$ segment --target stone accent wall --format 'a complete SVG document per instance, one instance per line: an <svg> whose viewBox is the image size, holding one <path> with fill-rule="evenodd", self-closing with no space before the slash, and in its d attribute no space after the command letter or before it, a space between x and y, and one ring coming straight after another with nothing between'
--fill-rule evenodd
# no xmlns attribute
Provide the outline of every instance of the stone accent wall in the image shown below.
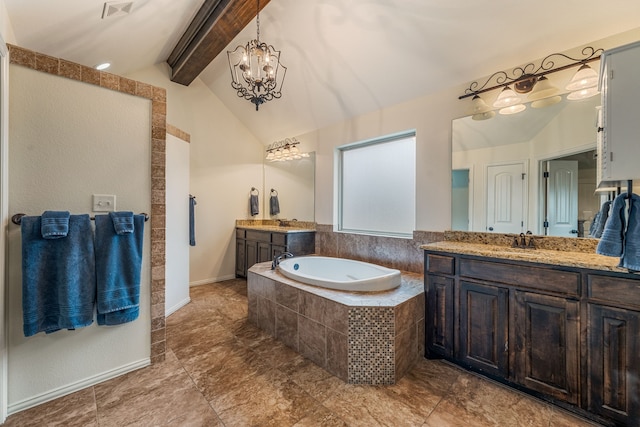
<svg viewBox="0 0 640 427"><path fill-rule="evenodd" d="M417 273L423 273L424 263L424 257L421 245L444 240L444 232L414 231L412 239L338 232L334 232L332 225L318 225L316 227L316 254L326 256L345 258L368 262L405 271Z"/></svg>

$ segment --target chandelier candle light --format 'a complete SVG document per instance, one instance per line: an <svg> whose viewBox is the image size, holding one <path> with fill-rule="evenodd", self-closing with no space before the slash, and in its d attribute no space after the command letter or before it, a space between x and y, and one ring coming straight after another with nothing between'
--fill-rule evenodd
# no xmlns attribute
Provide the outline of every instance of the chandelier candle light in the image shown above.
<svg viewBox="0 0 640 427"><path fill-rule="evenodd" d="M256 39L250 41L244 46L239 46L233 51L227 51L232 78L231 86L237 91L237 95L253 103L258 111L260 105L275 98L280 98L282 86L287 68L280 63L280 52L271 45L260 41L260 35L259 0L257 0L257 13L256 17L257 31Z"/></svg>

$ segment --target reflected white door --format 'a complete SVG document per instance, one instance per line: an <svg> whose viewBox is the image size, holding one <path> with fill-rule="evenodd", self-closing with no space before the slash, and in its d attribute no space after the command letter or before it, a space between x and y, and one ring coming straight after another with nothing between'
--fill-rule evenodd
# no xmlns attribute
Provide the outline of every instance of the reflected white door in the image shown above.
<svg viewBox="0 0 640 427"><path fill-rule="evenodd" d="M548 190L548 206L547 219L549 224L548 235L554 236L573 237L578 237L578 161L572 161L554 160L547 162L547 170L549 174L547 186Z"/></svg>
<svg viewBox="0 0 640 427"><path fill-rule="evenodd" d="M514 164L487 166L487 231L502 233L518 233L523 232L525 219L524 215L525 209L525 200L524 193L526 186L526 176L523 162Z"/></svg>

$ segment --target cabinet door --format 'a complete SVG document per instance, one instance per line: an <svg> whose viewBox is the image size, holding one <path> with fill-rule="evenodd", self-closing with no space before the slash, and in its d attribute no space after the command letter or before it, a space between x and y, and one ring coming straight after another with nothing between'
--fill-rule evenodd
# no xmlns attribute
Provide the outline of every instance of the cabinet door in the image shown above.
<svg viewBox="0 0 640 427"><path fill-rule="evenodd" d="M236 277L246 277L247 273L246 268L246 243L244 239L236 239L236 264L235 271Z"/></svg>
<svg viewBox="0 0 640 427"><path fill-rule="evenodd" d="M453 358L454 314L453 308L454 304L454 283L453 279L436 275L427 275L426 298L426 316L425 314L426 350L427 356L432 357L444 357Z"/></svg>
<svg viewBox="0 0 640 427"><path fill-rule="evenodd" d="M573 404L578 404L579 399L579 321L579 305L578 301L515 290L514 331L515 349L514 374L516 382L528 388Z"/></svg>
<svg viewBox="0 0 640 427"><path fill-rule="evenodd" d="M258 245L258 258L257 262L259 263L261 262L272 261L271 250L271 246L269 243L259 242Z"/></svg>
<svg viewBox="0 0 640 427"><path fill-rule="evenodd" d="M625 425L639 425L640 415L640 312L614 308L589 303L589 331L588 340L589 356L588 369L590 377L589 402L589 410L613 419Z"/></svg>
<svg viewBox="0 0 640 427"><path fill-rule="evenodd" d="M492 286L462 281L460 282L459 303L460 324L459 333L459 353L457 357L462 363L490 374L506 377L508 372L508 289Z"/></svg>
<svg viewBox="0 0 640 427"><path fill-rule="evenodd" d="M258 242L250 240L246 240L246 252L245 250L246 258L246 269L245 271L258 262Z"/></svg>

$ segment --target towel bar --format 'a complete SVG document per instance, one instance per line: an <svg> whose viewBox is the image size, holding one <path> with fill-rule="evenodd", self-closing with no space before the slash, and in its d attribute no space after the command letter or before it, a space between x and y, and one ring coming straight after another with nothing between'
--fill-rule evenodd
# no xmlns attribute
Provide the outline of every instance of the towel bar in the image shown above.
<svg viewBox="0 0 640 427"><path fill-rule="evenodd" d="M11 220L14 224L19 225L21 224L22 217L26 216L26 214L22 213L16 213L18 214L14 214L11 218ZM146 223L149 219L149 215L146 213L141 213L141 215L144 215ZM95 217L90 217L91 220L95 220Z"/></svg>

